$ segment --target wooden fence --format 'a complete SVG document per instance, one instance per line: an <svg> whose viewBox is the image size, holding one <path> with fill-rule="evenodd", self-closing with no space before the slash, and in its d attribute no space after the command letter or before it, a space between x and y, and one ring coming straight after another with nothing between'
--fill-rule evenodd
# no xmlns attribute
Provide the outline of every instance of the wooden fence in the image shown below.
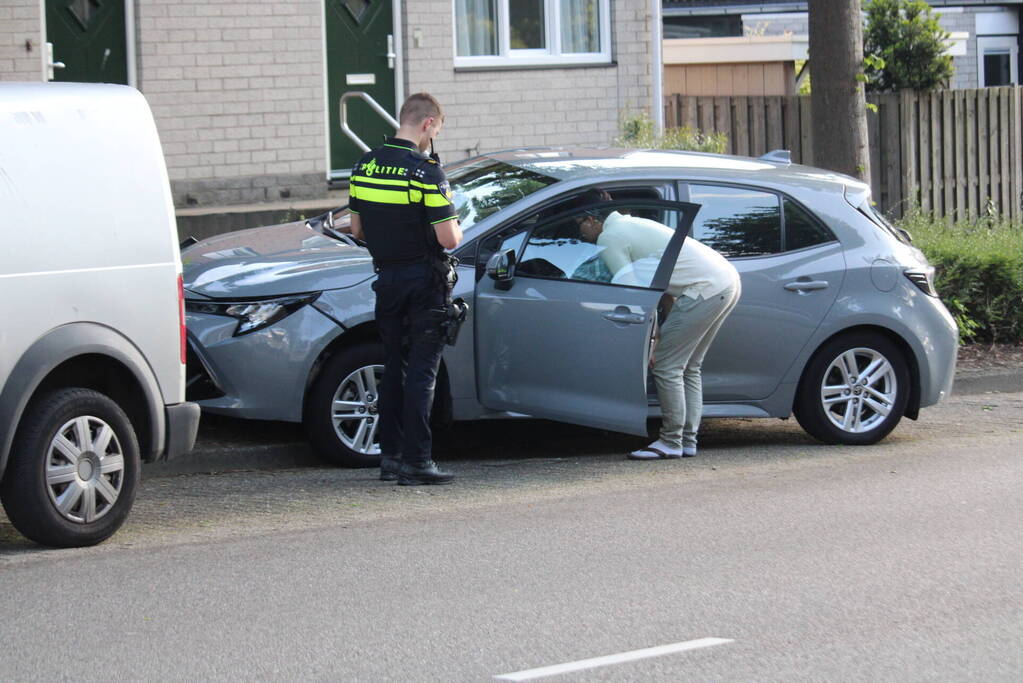
<svg viewBox="0 0 1023 683"><path fill-rule="evenodd" d="M1023 87L1003 87L972 90L954 90L929 93L906 92L868 96L868 102L877 106L877 112L867 111L873 196L886 212L900 217L905 209L915 205L952 221L992 213L1017 220L1023 219L1023 132L1021 128L1021 100ZM774 149L789 149L795 163L814 164L810 98L806 96L714 97L670 95L665 98L665 122L668 127L689 126L704 132L724 132L728 137L728 153L755 157Z"/></svg>

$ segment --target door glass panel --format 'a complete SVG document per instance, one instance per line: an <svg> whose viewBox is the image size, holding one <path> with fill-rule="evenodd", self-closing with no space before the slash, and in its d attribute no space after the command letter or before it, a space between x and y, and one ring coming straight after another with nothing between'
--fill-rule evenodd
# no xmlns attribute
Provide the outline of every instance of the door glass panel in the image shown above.
<svg viewBox="0 0 1023 683"><path fill-rule="evenodd" d="M563 218L541 225L530 234L516 270L516 276L570 280L647 288L651 287L658 266L681 218L680 211L623 202L615 202L605 208L590 206L572 212Z"/></svg>
<svg viewBox="0 0 1023 683"><path fill-rule="evenodd" d="M498 54L497 31L497 0L456 0L456 46L458 56L490 56Z"/></svg>
<svg viewBox="0 0 1023 683"><path fill-rule="evenodd" d="M600 51L599 34L599 24L600 20L598 0L561 0L561 53L591 53Z"/></svg>
<svg viewBox="0 0 1023 683"><path fill-rule="evenodd" d="M702 205L693 224L692 237L730 258L772 254L781 252L781 219L778 195L744 188L718 186L690 185L690 202Z"/></svg>
<svg viewBox="0 0 1023 683"><path fill-rule="evenodd" d="M510 49L544 49L546 45L544 8L544 0L508 0L510 39Z"/></svg>
<svg viewBox="0 0 1023 683"><path fill-rule="evenodd" d="M344 3L345 6L358 23L363 13L370 3L369 0L345 0Z"/></svg>
<svg viewBox="0 0 1023 683"><path fill-rule="evenodd" d="M785 198L783 202L785 221L785 251L791 251L829 242L835 239L825 227L811 217L808 213L792 200Z"/></svg>
<svg viewBox="0 0 1023 683"><path fill-rule="evenodd" d="M78 22L83 29L88 29L94 14L100 8L100 2L97 0L72 0L68 7L69 11Z"/></svg>

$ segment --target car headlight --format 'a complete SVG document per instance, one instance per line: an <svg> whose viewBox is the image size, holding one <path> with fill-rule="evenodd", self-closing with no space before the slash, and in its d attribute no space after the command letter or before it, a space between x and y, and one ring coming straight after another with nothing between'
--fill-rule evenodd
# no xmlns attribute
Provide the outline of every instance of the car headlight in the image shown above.
<svg viewBox="0 0 1023 683"><path fill-rule="evenodd" d="M318 298L319 293L314 293L277 298L245 301L206 301L186 300L186 310L192 312L233 317L237 319L239 323L233 334L239 336L262 329L279 321Z"/></svg>

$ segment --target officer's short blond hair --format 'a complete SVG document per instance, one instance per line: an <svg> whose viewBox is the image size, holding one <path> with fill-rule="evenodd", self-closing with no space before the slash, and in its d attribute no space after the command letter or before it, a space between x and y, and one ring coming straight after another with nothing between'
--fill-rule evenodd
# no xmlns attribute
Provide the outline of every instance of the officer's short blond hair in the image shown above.
<svg viewBox="0 0 1023 683"><path fill-rule="evenodd" d="M418 125L427 118L431 117L443 119L443 112L437 99L428 93L420 92L409 96L401 107L399 114L399 125Z"/></svg>

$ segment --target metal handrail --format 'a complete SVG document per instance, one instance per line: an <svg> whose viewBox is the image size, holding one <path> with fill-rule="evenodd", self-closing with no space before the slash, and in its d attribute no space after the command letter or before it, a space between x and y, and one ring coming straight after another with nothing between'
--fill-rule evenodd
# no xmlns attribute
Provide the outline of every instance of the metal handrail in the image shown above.
<svg viewBox="0 0 1023 683"><path fill-rule="evenodd" d="M347 118L347 102L351 99L358 98L364 101L378 114L388 123L397 130L400 127L398 122L380 105L368 94L362 91L350 91L343 94L340 99L340 125L341 131L359 147L364 152L370 151L370 147L363 142L348 125Z"/></svg>

